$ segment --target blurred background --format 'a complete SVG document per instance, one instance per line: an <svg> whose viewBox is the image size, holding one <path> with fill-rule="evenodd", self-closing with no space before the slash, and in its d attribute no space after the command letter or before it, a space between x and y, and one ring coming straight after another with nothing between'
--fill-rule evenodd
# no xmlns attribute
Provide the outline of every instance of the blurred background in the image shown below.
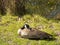
<svg viewBox="0 0 60 45"><path fill-rule="evenodd" d="M0 0L0 14L4 15L8 13L16 15L21 16L25 14L32 14L30 15L35 14L39 14L47 18L51 18L60 19L60 0Z"/></svg>

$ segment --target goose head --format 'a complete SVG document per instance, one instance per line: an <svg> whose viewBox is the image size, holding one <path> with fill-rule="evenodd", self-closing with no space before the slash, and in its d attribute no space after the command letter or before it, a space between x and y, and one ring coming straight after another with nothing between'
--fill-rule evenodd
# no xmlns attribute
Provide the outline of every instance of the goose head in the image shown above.
<svg viewBox="0 0 60 45"><path fill-rule="evenodd" d="M21 36L28 35L28 33L29 33L31 29L29 25L28 24L24 24L26 25L23 25L23 27L19 29L18 30L18 34Z"/></svg>
<svg viewBox="0 0 60 45"><path fill-rule="evenodd" d="M20 29L30 29L30 26L27 24L26 24Z"/></svg>

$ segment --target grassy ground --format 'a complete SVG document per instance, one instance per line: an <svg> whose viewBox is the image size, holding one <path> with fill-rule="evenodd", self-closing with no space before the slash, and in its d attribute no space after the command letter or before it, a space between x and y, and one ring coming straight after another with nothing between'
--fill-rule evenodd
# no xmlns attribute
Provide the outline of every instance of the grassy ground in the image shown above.
<svg viewBox="0 0 60 45"><path fill-rule="evenodd" d="M60 36L56 36L56 34L60 35L58 34L60 30L60 21L56 20L51 20L53 19L48 20L45 18L41 16L37 15L32 15L34 16L29 15L21 16L23 17L19 20L21 21L18 21L18 16L15 16L9 15L8 14L4 16L0 16L0 45L60 45ZM34 40L24 39L19 37L17 33L17 30L25 24L26 23L27 23L31 26L29 27L34 27L35 28L39 26L42 26L44 28L41 28L41 30L53 35L56 39L57 40L46 41L48 40L36 40L38 41Z"/></svg>

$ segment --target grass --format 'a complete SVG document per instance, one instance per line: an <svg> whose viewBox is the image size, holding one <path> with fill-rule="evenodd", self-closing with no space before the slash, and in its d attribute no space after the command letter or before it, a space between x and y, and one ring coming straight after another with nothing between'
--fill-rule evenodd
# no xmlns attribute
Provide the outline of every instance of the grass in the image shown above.
<svg viewBox="0 0 60 45"><path fill-rule="evenodd" d="M60 21L56 20L52 20L52 19L49 20L39 15L36 15L36 14L32 16L27 14L28 15L21 16L23 17L19 20L21 21L18 21L18 16L13 16L8 14L0 17L1 18L0 21L0 45L60 45L60 37L55 35L57 34L54 32L59 31L60 31ZM56 39L57 40L46 41L48 40L37 40L39 41L34 40L24 39L19 37L17 33L17 30L25 24L26 23L27 23L31 26L29 27L35 28L40 25L41 25L45 28L42 28L42 31L44 31L48 33L53 35Z"/></svg>

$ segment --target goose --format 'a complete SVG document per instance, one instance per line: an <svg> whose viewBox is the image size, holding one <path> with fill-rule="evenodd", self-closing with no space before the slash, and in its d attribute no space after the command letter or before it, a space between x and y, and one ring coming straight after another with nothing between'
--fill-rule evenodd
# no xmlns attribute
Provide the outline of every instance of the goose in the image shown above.
<svg viewBox="0 0 60 45"><path fill-rule="evenodd" d="M22 28L18 29L18 35L22 37L22 38L35 39L52 39L52 35L51 35L47 33L34 28L29 28L31 27L27 24L25 24Z"/></svg>

